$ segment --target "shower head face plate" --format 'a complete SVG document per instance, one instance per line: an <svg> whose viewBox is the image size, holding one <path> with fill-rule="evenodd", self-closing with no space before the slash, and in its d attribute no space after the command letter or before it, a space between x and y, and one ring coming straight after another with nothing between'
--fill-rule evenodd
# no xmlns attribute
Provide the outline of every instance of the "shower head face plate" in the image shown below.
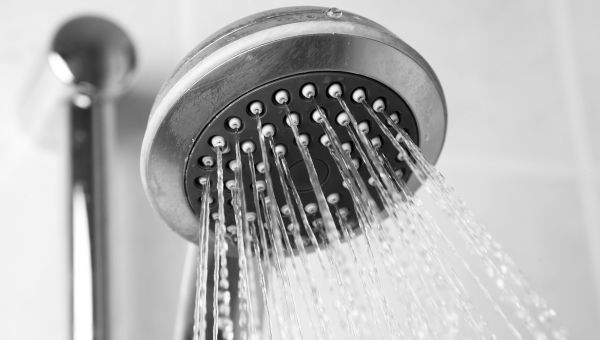
<svg viewBox="0 0 600 340"><path fill-rule="evenodd" d="M370 176L349 136L345 127L337 123L337 117L343 110L336 99L328 95L328 88L333 84L340 84L342 91L342 98L359 124L365 122L369 126L368 139L379 138L382 142L379 149L389 160L395 171L401 171L403 181L407 182L412 174L405 162L395 158L398 152L372 120L362 104L353 100L352 95L356 89L362 89L366 94L366 101L371 104L377 99L384 100L388 113L395 113L399 119L398 123L418 145L419 139L416 120L406 102L396 93L381 83L363 76L340 72L311 72L287 77L271 82L246 93L237 99L216 115L204 126L191 150L186 169L185 184L188 202L196 214L200 214L202 191L201 179L209 178L213 184L217 181L215 153L210 141L216 136L225 137L228 151L223 155L224 173L224 183L234 180L234 173L228 165L235 161L235 135L239 135L240 145L249 140L256 146L253 154L255 170L262 161L256 118L249 110L252 103L262 102L261 122L263 126L272 125L275 129L274 144L285 146L285 158L303 203L316 205L316 200L303 159L298 148L291 128L288 124L285 106L276 102L276 94L283 90L288 96L287 105L292 113L297 114L299 119L297 126L300 133L309 137L308 147L319 177L320 185L325 195L338 194L339 198L338 207L348 212L346 218L350 226L357 227L357 221L352 200L343 186L342 177L327 147L319 141L324 134L323 127L312 118L316 102L322 108L342 144L351 145L350 158L359 161L358 171L366 184ZM267 150L276 200L280 209L286 204L271 148L267 144ZM254 212L252 182L247 155L242 151L242 171L248 210ZM225 226L235 225L231 191L225 189ZM314 86L316 95L312 98L306 98L301 91L307 84ZM211 212L217 212L217 187L212 185L212 198ZM367 186L381 211L383 206L374 186ZM242 123L237 133L230 126L230 122L234 119ZM228 228L226 236L235 241L235 228ZM256 170L258 181L265 181L264 174ZM316 213L308 217L317 219L321 216ZM301 229L302 236L307 237L305 231Z"/></svg>
<svg viewBox="0 0 600 340"><path fill-rule="evenodd" d="M236 22L214 34L190 53L163 86L152 109L142 147L141 176L145 191L152 206L172 229L191 242L198 240L198 188L193 181L205 171L198 165L198 159L208 146L205 139L211 137L218 127L230 143L234 139L230 131L224 131L223 120L231 114L243 118L242 141L252 138L258 148L256 129L244 106L254 96L264 102L266 109L265 120L272 119L277 131L275 139L284 138L290 157L297 151L280 109L272 102L273 91L281 87L289 90L291 109L298 112L301 120L300 131L318 127L307 115L309 105L299 99L298 88L303 81L309 80L318 86L319 104L325 107L334 128L340 129L333 116L342 111L333 107L336 101L325 96L324 85L337 80L344 88L344 96L348 95L355 85L365 87L369 101L376 99L379 93L388 101L389 113L405 108L402 124L417 141L428 162L435 163L442 149L446 128L446 107L442 89L432 69L420 55L392 33L376 23L353 13L340 12L330 17L327 8L313 7L292 7L259 13ZM324 182L343 197L344 188L333 180L334 167L318 149L320 134L311 135L311 144L327 167L329 174ZM407 172L403 176L412 192L418 188L419 182ZM365 113L348 98L343 97L362 118ZM231 178L232 174L226 165L225 176ZM395 163L395 153L391 163L401 167L402 163ZM226 162L233 156L225 153ZM255 158L258 162L261 154L255 153ZM384 148L389 146L383 138Z"/></svg>

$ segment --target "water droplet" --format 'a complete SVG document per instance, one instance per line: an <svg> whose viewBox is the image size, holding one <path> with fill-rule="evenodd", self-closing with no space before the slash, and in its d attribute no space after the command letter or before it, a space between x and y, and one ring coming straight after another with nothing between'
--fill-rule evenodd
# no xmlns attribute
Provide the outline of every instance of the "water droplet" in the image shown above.
<svg viewBox="0 0 600 340"><path fill-rule="evenodd" d="M504 287L505 285L503 280L501 279L497 279L496 282L497 287L500 289L504 289Z"/></svg>
<svg viewBox="0 0 600 340"><path fill-rule="evenodd" d="M329 8L326 13L328 17L335 19L338 19L342 17L343 16L343 12L339 9L334 7L330 8Z"/></svg>

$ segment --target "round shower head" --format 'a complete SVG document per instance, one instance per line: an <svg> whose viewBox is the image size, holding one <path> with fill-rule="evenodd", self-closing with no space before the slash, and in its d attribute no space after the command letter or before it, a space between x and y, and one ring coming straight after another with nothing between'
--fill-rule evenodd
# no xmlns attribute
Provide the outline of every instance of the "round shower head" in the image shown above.
<svg viewBox="0 0 600 340"><path fill-rule="evenodd" d="M442 89L433 71L422 57L406 44L382 26L355 14L319 7L294 7L263 12L238 21L213 35L189 54L161 90L152 109L143 143L141 164L144 187L151 203L171 228L190 241L198 239L198 218L203 178L216 178L214 141L222 138L226 149L223 157L225 182L234 178L232 167L236 156L232 149L235 133L243 144L259 149L260 142L257 131L257 115L263 127L274 133L275 149L285 150L285 157L307 212L313 211L314 194L299 150L290 127L289 116L294 118L312 156L320 185L324 193L346 212L350 220L354 218L351 198L345 192L340 174L327 148L323 130L316 121L314 102L318 104L336 131L343 133L337 96L348 104L356 119L372 141L390 161L390 165L411 190L417 190L418 183L392 145L386 141L378 125L372 122L360 101L361 94L376 109L383 104L408 136L417 143L430 162L435 162L441 152L446 130L446 109ZM357 147L350 141L342 140L344 150L348 151L362 177L368 182L369 176L366 167L360 164ZM276 199L283 209L282 186L273 180ZM235 224L231 203L226 205L226 225ZM257 175L262 178L260 157L256 156ZM248 185L246 201L252 201L252 191ZM226 202L232 197L226 190ZM289 107L292 116L284 114ZM210 196L216 196L214 185Z"/></svg>

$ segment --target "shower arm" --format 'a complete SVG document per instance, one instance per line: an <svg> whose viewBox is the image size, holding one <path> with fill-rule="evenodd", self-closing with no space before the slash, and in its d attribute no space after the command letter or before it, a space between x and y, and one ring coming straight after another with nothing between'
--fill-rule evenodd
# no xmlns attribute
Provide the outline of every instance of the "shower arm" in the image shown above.
<svg viewBox="0 0 600 340"><path fill-rule="evenodd" d="M69 104L69 136L71 175L70 180L71 214L71 227L72 293L73 339L78 340L82 337L88 338L90 336L100 339L108 339L107 281L106 252L106 210L104 202L105 173L103 151L103 103L91 99L88 106L78 106L75 101Z"/></svg>
<svg viewBox="0 0 600 340"><path fill-rule="evenodd" d="M49 121L56 120L56 113L66 110L68 130L68 158L70 214L70 225L68 231L70 282L70 339L78 340L109 339L108 316L107 265L105 187L105 168L104 145L107 120L114 100L128 87L135 67L135 53L133 45L126 33L112 22L102 18L90 16L75 17L65 23L56 31L47 55L47 63L41 76L32 86L41 90L28 93L25 103L51 102L52 105L37 106L29 105L25 124L36 127L32 131L42 133ZM48 93L54 94L53 98L47 98ZM34 140L40 137L33 135Z"/></svg>

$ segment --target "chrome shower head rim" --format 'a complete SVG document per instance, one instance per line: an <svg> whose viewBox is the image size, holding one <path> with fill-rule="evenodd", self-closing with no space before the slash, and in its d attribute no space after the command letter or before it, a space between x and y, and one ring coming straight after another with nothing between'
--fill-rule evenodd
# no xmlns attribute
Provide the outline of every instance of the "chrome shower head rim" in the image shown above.
<svg viewBox="0 0 600 340"><path fill-rule="evenodd" d="M190 54L160 92L152 111L143 144L141 164L144 186L151 203L171 228L190 241L197 239L197 219L187 201L183 178L188 157L200 127L241 94L268 82L286 76L318 70L355 73L377 80L400 94L414 113L422 140L420 145L428 161L435 162L441 152L446 128L446 108L440 84L429 66L414 50L381 26L360 16L345 12L340 16L332 17L327 15L327 9L315 7L295 7L263 12L237 22L214 35ZM412 177L408 186L415 190L419 183Z"/></svg>

